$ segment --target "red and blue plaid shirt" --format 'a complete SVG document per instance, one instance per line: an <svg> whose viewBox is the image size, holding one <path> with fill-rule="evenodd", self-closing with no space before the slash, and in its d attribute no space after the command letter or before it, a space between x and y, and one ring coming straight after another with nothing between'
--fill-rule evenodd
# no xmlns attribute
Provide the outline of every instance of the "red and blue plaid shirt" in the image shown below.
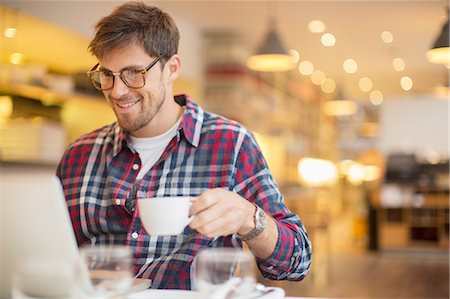
<svg viewBox="0 0 450 299"><path fill-rule="evenodd" d="M256 260L263 276L270 279L302 280L309 270L311 259L311 244L305 229L299 217L288 210L258 146L252 134L241 125L214 114L203 111L198 105L186 96L176 96L175 100L186 107L177 136L173 138L158 161L139 182L135 180L142 163L138 154L132 147L129 139L116 122L83 136L68 147L56 171L63 186L73 226L79 246L98 244L128 244L135 252L135 276L152 279L152 288L191 289L191 265L199 250L211 247L242 247L242 241L235 235L209 238L188 227L179 236L149 236L141 224L138 209L131 210L125 205L134 196L140 198L158 196L196 196L208 189L218 187L233 191L261 207L277 221L279 235L275 250L268 260Z"/></svg>

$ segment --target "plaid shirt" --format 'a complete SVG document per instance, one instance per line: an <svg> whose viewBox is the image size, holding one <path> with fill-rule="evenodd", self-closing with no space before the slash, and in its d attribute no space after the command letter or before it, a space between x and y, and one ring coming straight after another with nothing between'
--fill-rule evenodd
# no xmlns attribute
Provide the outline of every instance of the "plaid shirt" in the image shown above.
<svg viewBox="0 0 450 299"><path fill-rule="evenodd" d="M131 212L125 205L135 195L139 198L158 196L196 196L208 189L219 187L232 191L261 207L277 221L279 237L273 255L267 260L256 260L263 276L270 279L302 280L309 270L311 259L311 244L304 227L298 216L288 210L258 146L252 134L241 125L214 114L203 111L198 105L186 96L176 96L175 100L186 108L177 136L173 138L158 161L139 182L135 180L141 165L139 154L131 147L129 138L116 123L104 127L83 136L68 147L57 169L57 174L62 183L76 237L79 246L98 244L128 244L135 252L135 276L152 279L152 288L191 289L191 265L199 250L211 247L242 247L242 241L235 235L209 238L188 227L179 236L149 236L141 224L137 208Z"/></svg>

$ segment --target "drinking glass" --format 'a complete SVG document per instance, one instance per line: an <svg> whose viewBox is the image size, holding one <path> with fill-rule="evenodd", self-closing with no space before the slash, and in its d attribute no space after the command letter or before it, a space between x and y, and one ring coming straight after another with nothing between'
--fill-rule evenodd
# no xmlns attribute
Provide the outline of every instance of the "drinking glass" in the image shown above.
<svg viewBox="0 0 450 299"><path fill-rule="evenodd" d="M89 295L93 297L112 298L123 298L127 290L131 285L133 277L132 271L133 263L133 257L131 249L129 247L116 245L110 246L103 245L101 246L87 247L81 248L81 255L89 271L92 284L92 287Z"/></svg>
<svg viewBox="0 0 450 299"><path fill-rule="evenodd" d="M196 258L195 265L194 289L205 295L209 295L213 297L224 297L232 294L234 298L245 298L254 288L256 284L255 271L255 263L253 255L250 252L235 248L210 248L200 252Z"/></svg>

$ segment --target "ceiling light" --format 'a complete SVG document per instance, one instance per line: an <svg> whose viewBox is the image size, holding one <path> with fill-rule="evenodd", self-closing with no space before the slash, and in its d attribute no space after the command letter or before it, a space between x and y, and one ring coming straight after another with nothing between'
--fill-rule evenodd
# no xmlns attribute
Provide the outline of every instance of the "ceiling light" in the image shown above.
<svg viewBox="0 0 450 299"><path fill-rule="evenodd" d="M17 29L14 27L9 27L4 30L4 36L7 38L14 38L17 32Z"/></svg>
<svg viewBox="0 0 450 299"><path fill-rule="evenodd" d="M431 49L426 52L427 59L432 63L443 64L448 68L450 68L450 58L449 27L449 8L447 8L447 21L442 28L440 34L435 41Z"/></svg>
<svg viewBox="0 0 450 299"><path fill-rule="evenodd" d="M5 119L11 117L13 110L13 99L10 97L12 96L0 96L0 121L3 117Z"/></svg>
<svg viewBox="0 0 450 299"><path fill-rule="evenodd" d="M312 74L314 70L314 66L313 66L312 62L308 61L309 60L305 60L301 62L300 61L299 68L298 66L299 72L303 75L310 75Z"/></svg>
<svg viewBox="0 0 450 299"><path fill-rule="evenodd" d="M15 37L17 34L17 24L18 14L17 10L11 10L11 12L9 15L11 24L8 26L3 27L5 28L3 32L4 37L11 39ZM6 22L8 13L7 12L4 16Z"/></svg>
<svg viewBox="0 0 450 299"><path fill-rule="evenodd" d="M24 55L21 53L15 52L10 55L10 63L12 64L19 65L23 64L25 59L24 60Z"/></svg>
<svg viewBox="0 0 450 299"><path fill-rule="evenodd" d="M322 159L306 157L299 160L297 167L300 182L307 186L313 187L328 186L332 185L336 183L338 177L338 173L336 165L332 161Z"/></svg>
<svg viewBox="0 0 450 299"><path fill-rule="evenodd" d="M364 77L359 80L359 86L360 88L363 92L367 92L371 90L373 86L373 84L370 78L366 77Z"/></svg>
<svg viewBox="0 0 450 299"><path fill-rule="evenodd" d="M324 23L322 21L318 20L313 20L308 23L308 30L313 33L320 33L324 32L326 28Z"/></svg>
<svg viewBox="0 0 450 299"><path fill-rule="evenodd" d="M369 97L370 100L373 105L380 105L383 101L384 98L382 93L378 90L374 90L370 92Z"/></svg>
<svg viewBox="0 0 450 299"><path fill-rule="evenodd" d="M403 59L399 58L394 58L393 61L393 66L396 71L400 72L404 70L405 68L405 63Z"/></svg>
<svg viewBox="0 0 450 299"><path fill-rule="evenodd" d="M365 175L365 169L363 165L361 163L355 162L348 170L347 179L349 182L355 185L359 185L363 182Z"/></svg>
<svg viewBox="0 0 450 299"><path fill-rule="evenodd" d="M383 31L381 34L381 38L384 43L389 44L387 43L392 43L394 38L392 33L389 31Z"/></svg>
<svg viewBox="0 0 450 299"><path fill-rule="evenodd" d="M300 55L298 51L294 49L290 49L292 50L289 50L289 54L290 54L294 63L298 63L300 59Z"/></svg>
<svg viewBox="0 0 450 299"><path fill-rule="evenodd" d="M279 72L291 70L295 65L292 56L288 52L284 46L278 34L275 29L275 24L273 20L269 23L269 29L267 34L263 42L257 51L255 55L251 56L247 61L247 65L250 69L261 72Z"/></svg>
<svg viewBox="0 0 450 299"><path fill-rule="evenodd" d="M353 101L349 100L341 100L337 99L339 100L332 100L325 103L323 107L323 112L328 115L333 116L346 116L354 114L356 112L357 108L356 104Z"/></svg>
<svg viewBox="0 0 450 299"><path fill-rule="evenodd" d="M343 94L342 90L338 90L338 95L337 93L336 99L325 102L322 107L322 111L326 114L332 116L346 116L353 115L357 110L357 106L355 102L351 100L347 100Z"/></svg>
<svg viewBox="0 0 450 299"><path fill-rule="evenodd" d="M326 33L322 35L321 39L321 43L326 47L331 47L335 45L336 41L336 40L333 34L329 33Z"/></svg>
<svg viewBox="0 0 450 299"><path fill-rule="evenodd" d="M321 86L321 90L325 93L327 93L329 94L334 92L336 88L336 84L334 80L329 78L327 78L322 82Z"/></svg>
<svg viewBox="0 0 450 299"><path fill-rule="evenodd" d="M343 64L343 68L346 73L351 74L356 72L358 68L358 66L355 60L351 59L346 59Z"/></svg>
<svg viewBox="0 0 450 299"><path fill-rule="evenodd" d="M406 91L407 91L411 90L413 86L413 82L411 78L407 76L403 76L400 81L401 87Z"/></svg>

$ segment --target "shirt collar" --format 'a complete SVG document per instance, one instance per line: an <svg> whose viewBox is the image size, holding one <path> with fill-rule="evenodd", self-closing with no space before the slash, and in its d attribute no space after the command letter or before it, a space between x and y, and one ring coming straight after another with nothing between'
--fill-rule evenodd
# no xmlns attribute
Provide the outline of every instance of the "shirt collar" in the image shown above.
<svg viewBox="0 0 450 299"><path fill-rule="evenodd" d="M175 95L175 101L179 104L186 107L181 126L184 135L188 142L190 142L195 148L199 145L201 133L201 129L203 124L204 116L204 110L187 95Z"/></svg>
<svg viewBox="0 0 450 299"><path fill-rule="evenodd" d="M194 101L190 97L186 95L182 94L183 95L177 95L173 98L180 106L184 106L186 107L181 124L181 132L188 142L192 144L195 147L197 147L200 141L201 129L203 124L204 116L204 110ZM124 146L128 146L130 142L128 135L121 129L116 121L113 128L114 132L113 143L113 156L115 156L121 151Z"/></svg>

